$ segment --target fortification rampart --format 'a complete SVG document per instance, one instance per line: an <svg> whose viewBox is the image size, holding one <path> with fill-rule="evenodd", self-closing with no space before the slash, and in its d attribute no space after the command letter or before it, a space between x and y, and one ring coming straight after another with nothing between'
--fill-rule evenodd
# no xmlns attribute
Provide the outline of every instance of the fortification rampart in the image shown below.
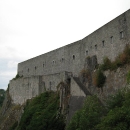
<svg viewBox="0 0 130 130"><path fill-rule="evenodd" d="M70 77L71 77L72 74L68 72L60 72L62 73L57 73L48 75L40 76L23 77L13 80L11 80L9 86L9 92L12 99L12 102L16 104L23 104L27 99L31 99L31 98L36 96L46 91L57 91L57 87L60 82L64 82L65 81Z"/></svg>
<svg viewBox="0 0 130 130"><path fill-rule="evenodd" d="M84 68L85 60L86 57L96 55L97 59L97 62L100 64L105 56L113 60L114 60L117 55L121 52L122 52L125 46L125 45L130 43L130 10L128 10L128 11L124 13L105 25L83 39L55 50L28 60L18 64L18 74L24 77L19 79L10 81L10 85L9 90L11 96L14 103L21 104L28 99L33 97L45 91L46 90L51 90L55 91L57 90L56 86L61 82L63 81L72 80L71 83L70 91L75 90L69 93L73 96L74 96L78 95L78 98L82 96L84 97L84 90L78 89L75 84L76 84L72 77L78 77L80 71ZM91 58L95 60L95 57ZM78 91L80 90L81 92Z"/></svg>
<svg viewBox="0 0 130 130"><path fill-rule="evenodd" d="M125 45L130 41L130 10L128 10L128 11L124 13L108 23L91 34L83 39L71 44L65 46L47 53L28 60L18 64L18 73L21 75L28 77L34 75L45 75L57 73L64 71L72 72L74 76L75 75L79 75L78 74L83 66L85 57L90 56L97 55L98 64L102 62L103 57L107 56L108 57L112 60L123 50Z"/></svg>
<svg viewBox="0 0 130 130"><path fill-rule="evenodd" d="M45 90L41 90L41 88L42 88L40 83L42 82L41 77L39 76L33 76L31 77L27 77L16 79L17 80L12 80L10 81L9 90L10 95L13 101L13 103L18 104L23 104L27 99L31 99L31 98L36 96L43 92Z"/></svg>

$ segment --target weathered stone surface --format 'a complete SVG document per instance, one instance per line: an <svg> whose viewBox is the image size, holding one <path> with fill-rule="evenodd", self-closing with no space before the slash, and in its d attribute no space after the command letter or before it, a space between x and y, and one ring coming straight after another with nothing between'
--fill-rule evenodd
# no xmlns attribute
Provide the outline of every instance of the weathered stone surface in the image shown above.
<svg viewBox="0 0 130 130"><path fill-rule="evenodd" d="M18 64L18 74L23 77L16 80L10 81L10 85L9 92L14 104L23 104L26 100L31 98L47 90L51 90L55 91L57 90L56 86L61 82L65 82L69 79L71 79L70 84L71 84L70 89L70 110L73 115L75 110L82 106L85 95L86 97L85 89L81 88L79 84L77 84L73 77L78 77L82 69L87 69L91 72L95 70L96 65L102 63L104 57L108 57L112 62L118 55L118 54L122 52L126 44L130 44L130 9L128 11L119 16L83 39L55 50L28 60ZM115 92L126 84L125 76L128 71L128 67L124 68L120 68L115 72L106 71L105 74L107 78L106 82L103 89L98 88L92 85L92 73L86 81L84 77L81 78L83 84L86 88L91 94L96 94L101 100L106 98L110 94ZM90 59L86 59L89 55ZM75 106L76 104L77 102L77 106Z"/></svg>
<svg viewBox="0 0 130 130"><path fill-rule="evenodd" d="M109 59L114 60L117 55L121 52L122 52L125 46L125 45L130 43L130 10L128 10L128 11L119 16L94 32L81 40L57 49L47 53L28 60L18 64L18 73L21 75L28 77L28 76L37 75L46 75L59 73L65 71L72 72L74 76L78 75L81 69L84 65L84 59L88 56L92 57L92 56L96 55L97 57L97 63L102 63L103 58L107 56Z"/></svg>

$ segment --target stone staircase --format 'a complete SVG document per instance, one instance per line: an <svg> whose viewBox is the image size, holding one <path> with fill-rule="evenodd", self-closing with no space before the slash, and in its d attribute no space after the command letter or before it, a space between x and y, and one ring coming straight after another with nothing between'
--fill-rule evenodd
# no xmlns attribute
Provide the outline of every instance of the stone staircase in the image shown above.
<svg viewBox="0 0 130 130"><path fill-rule="evenodd" d="M73 77L74 81L77 83L80 88L86 95L87 96L88 95L92 95L90 93L84 85L83 85L78 77Z"/></svg>

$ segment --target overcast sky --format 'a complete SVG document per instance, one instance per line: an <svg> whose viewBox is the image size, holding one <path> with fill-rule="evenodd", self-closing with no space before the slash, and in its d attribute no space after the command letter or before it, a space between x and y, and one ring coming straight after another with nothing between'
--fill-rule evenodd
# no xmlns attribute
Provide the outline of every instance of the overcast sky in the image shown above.
<svg viewBox="0 0 130 130"><path fill-rule="evenodd" d="M130 0L0 0L0 88L6 89L9 82L17 73L17 65L18 63L28 59L44 53L60 47L76 41L81 39L85 37L94 31L130 8Z"/></svg>

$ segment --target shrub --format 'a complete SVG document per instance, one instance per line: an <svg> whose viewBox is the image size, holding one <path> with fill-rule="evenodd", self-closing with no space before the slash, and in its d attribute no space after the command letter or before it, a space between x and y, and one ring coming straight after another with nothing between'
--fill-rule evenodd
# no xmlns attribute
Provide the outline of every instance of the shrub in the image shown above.
<svg viewBox="0 0 130 130"><path fill-rule="evenodd" d="M93 75L93 80L92 78L93 82L93 85L99 88L103 87L103 86L105 82L105 80L106 78L101 70L101 69L97 70Z"/></svg>
<svg viewBox="0 0 130 130"><path fill-rule="evenodd" d="M106 116L103 117L101 122L97 125L97 129L100 130L120 130L118 129L123 130L129 130L130 128L129 122L130 120L130 90L127 88L124 89L119 91L115 94L116 95L110 97L107 103L108 112Z"/></svg>
<svg viewBox="0 0 130 130"><path fill-rule="evenodd" d="M107 70L111 68L111 62L109 58L107 57L106 56L103 60L103 63L100 67L101 70Z"/></svg>
<svg viewBox="0 0 130 130"><path fill-rule="evenodd" d="M61 114L57 119L57 115L59 106L59 98L58 94L57 94L53 92L46 92L42 94L29 101L28 101L23 114L21 118L21 120L19 125L18 130L44 130L42 129L49 130L64 130L65 125L64 121L64 118Z"/></svg>

